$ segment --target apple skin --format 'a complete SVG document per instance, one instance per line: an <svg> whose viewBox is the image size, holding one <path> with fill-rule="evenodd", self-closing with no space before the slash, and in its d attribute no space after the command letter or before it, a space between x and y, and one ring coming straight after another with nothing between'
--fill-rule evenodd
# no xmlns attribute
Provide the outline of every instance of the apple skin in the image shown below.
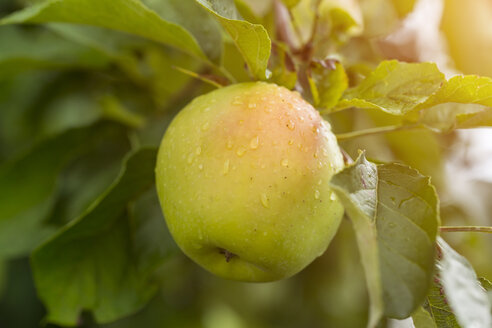
<svg viewBox="0 0 492 328"><path fill-rule="evenodd" d="M490 58L492 51L492 1L488 0L473 0L469 1L459 0L446 0L444 3L444 9L441 24L441 29L447 41L449 52L457 69L466 74L474 74L492 77L492 62Z"/></svg>
<svg viewBox="0 0 492 328"><path fill-rule="evenodd" d="M168 227L174 239L185 254L210 272L227 279L256 282L279 280L294 275L323 253L336 232L343 214L343 207L328 185L332 175L343 167L343 158L329 124L321 118L318 112L297 93L276 85L263 82L251 82L224 87L195 99L175 117L165 134L159 150L156 168L156 181L159 198Z"/></svg>

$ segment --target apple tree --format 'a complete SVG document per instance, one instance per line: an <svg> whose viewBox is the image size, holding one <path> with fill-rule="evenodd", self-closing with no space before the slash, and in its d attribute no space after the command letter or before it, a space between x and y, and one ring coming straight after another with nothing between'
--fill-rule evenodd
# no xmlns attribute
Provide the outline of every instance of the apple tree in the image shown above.
<svg viewBox="0 0 492 328"><path fill-rule="evenodd" d="M467 3L454 0L3 0L0 4L0 327L217 327L339 327L492 328L492 238L492 178L491 174L492 79L487 48L491 50L492 6L484 0Z"/></svg>

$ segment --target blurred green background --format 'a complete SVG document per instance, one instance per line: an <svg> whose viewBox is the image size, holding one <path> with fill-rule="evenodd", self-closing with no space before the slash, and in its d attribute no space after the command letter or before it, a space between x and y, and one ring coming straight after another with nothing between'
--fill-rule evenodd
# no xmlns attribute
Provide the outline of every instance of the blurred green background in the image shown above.
<svg viewBox="0 0 492 328"><path fill-rule="evenodd" d="M122 33L93 27L55 23L43 25L0 26L0 166L6 166L42 141L76 129L91 126L93 134L70 152L55 172L58 177L44 208L36 208L32 217L40 222L30 235L20 235L0 221L0 328L57 327L43 322L46 311L36 294L28 255L32 247L81 214L115 180L125 154L142 146L157 146L170 120L191 99L214 88L176 70L173 66L207 74L213 72L189 56L156 43ZM295 277L274 283L250 284L222 280L209 274L187 259L177 248L168 234L153 188L132 203L134 214L132 223L140 227L135 237L152 256L156 269L151 278L160 287L151 301L135 314L110 324L97 325L89 313L81 313L79 327L203 327L207 328L266 327L363 327L367 319L368 296L350 221L344 220L336 237L324 255ZM357 79L357 62L372 67L385 57L413 61L437 61L443 71L492 76L491 61L481 55L492 51L492 35L476 31L490 30L492 21L485 18L475 22L479 12L486 12L492 18L492 4L483 0L470 3L457 0L444 1L442 24L438 24L445 47L430 54L422 52L426 44L415 23L413 29L403 23L414 8L415 1L363 0L354 2L364 22L364 32L343 43L337 51L351 66L349 72ZM426 130L404 131L346 141L340 145L353 156L361 149L366 149L371 159L404 162L431 176L441 198L441 217L444 225L492 225L492 205L491 148L483 148L483 140L492 140L489 129L480 135L458 132L438 134ZM480 234L457 233L443 236L473 264L479 276L492 277L492 238ZM336 133L393 123L391 116L368 111L347 110L329 117ZM266 25L271 20L271 1L245 0ZM28 1L0 0L0 18L22 8ZM240 59L236 62L228 63L239 82L249 78ZM55 163L43 159L29 169L33 176L40 176ZM157 0L144 0L146 4L162 15L168 15ZM387 36L397 31L408 34L407 42L396 42ZM237 51L226 43L224 51ZM60 154L54 151L48 155L56 159ZM13 195L22 203L25 195ZM466 8L466 15L456 15L461 9ZM429 19L438 14L428 9Z"/></svg>

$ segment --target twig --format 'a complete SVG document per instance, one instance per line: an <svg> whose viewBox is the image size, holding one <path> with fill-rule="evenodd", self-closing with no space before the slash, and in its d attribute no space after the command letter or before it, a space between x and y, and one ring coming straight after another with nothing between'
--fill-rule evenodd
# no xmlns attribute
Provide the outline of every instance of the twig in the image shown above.
<svg viewBox="0 0 492 328"><path fill-rule="evenodd" d="M226 85L228 81L220 81L219 82L220 78L219 76L206 75L194 72L184 68L176 66L173 66L173 68L184 74L202 81L203 82L210 84L217 88L220 88Z"/></svg>
<svg viewBox="0 0 492 328"><path fill-rule="evenodd" d="M441 232L475 232L492 233L492 227L484 226L441 226L440 229Z"/></svg>
<svg viewBox="0 0 492 328"><path fill-rule="evenodd" d="M413 129L422 128L421 124L412 124L408 125L395 125L379 127L351 132L339 134L336 135L338 141L342 140L354 138L364 136L379 134L384 133L396 131Z"/></svg>
<svg viewBox="0 0 492 328"><path fill-rule="evenodd" d="M298 51L299 46L302 42L302 37L293 19L292 14L288 8L279 0L274 0L274 15L276 31L277 35L277 39L286 43L291 51ZM293 30L289 28L291 26Z"/></svg>

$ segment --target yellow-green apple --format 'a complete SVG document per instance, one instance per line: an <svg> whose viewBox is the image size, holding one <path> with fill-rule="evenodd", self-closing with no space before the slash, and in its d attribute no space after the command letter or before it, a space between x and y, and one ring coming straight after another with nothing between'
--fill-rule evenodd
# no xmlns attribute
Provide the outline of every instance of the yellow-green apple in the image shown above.
<svg viewBox="0 0 492 328"><path fill-rule="evenodd" d="M492 1L488 0L445 0L441 28L447 40L450 54L457 68L461 71L467 74L477 74L492 77L492 63L491 59L492 49Z"/></svg>
<svg viewBox="0 0 492 328"><path fill-rule="evenodd" d="M343 158L329 124L321 118L318 112L297 93L275 85L262 82L251 82L224 87L195 99L176 116L167 130L160 146L156 169L157 190L165 218L171 234L185 254L209 271L224 278L246 281L271 281L288 277L298 272L324 252L339 226L343 211L341 204L329 187L331 176L343 167Z"/></svg>

